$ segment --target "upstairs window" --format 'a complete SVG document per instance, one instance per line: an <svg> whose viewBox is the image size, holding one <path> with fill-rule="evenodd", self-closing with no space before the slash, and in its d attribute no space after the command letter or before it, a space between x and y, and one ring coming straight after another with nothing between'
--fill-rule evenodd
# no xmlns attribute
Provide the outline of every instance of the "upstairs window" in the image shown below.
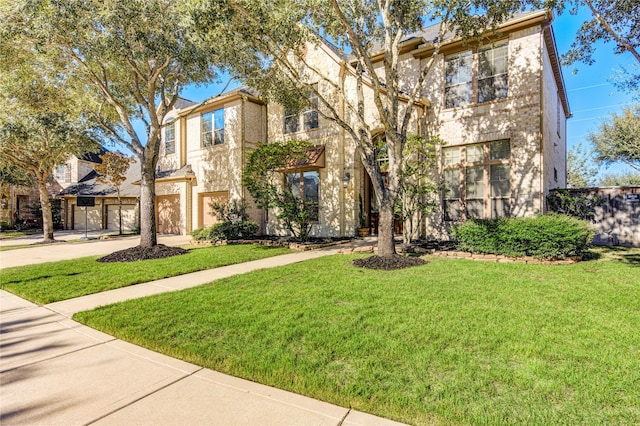
<svg viewBox="0 0 640 426"><path fill-rule="evenodd" d="M491 47L485 47L480 49L478 55L478 103L487 102L498 99L506 98L508 87L508 46L505 41L499 45L495 45Z"/></svg>
<svg viewBox="0 0 640 426"><path fill-rule="evenodd" d="M165 130L165 154L174 154L176 146L175 143L175 120L166 125Z"/></svg>
<svg viewBox="0 0 640 426"><path fill-rule="evenodd" d="M70 171L70 167L66 164L62 164L64 165L57 165L54 170L54 177L57 182L65 183L69 183L71 180Z"/></svg>
<svg viewBox="0 0 640 426"><path fill-rule="evenodd" d="M212 112L202 114L201 129L201 141L202 147L209 147L213 145L219 145L224 144L225 140L224 135L224 109L219 109Z"/></svg>
<svg viewBox="0 0 640 426"><path fill-rule="evenodd" d="M451 108L469 105L476 102L481 103L506 98L508 91L508 41L502 42L481 48L476 51L468 50L445 57L445 85L444 104L445 108Z"/></svg>
<svg viewBox="0 0 640 426"><path fill-rule="evenodd" d="M445 107L449 108L467 105L471 103L473 92L472 76L473 56L471 51L466 51L456 54L447 56L445 59L446 66L445 99Z"/></svg>
<svg viewBox="0 0 640 426"><path fill-rule="evenodd" d="M319 128L318 101L318 97L312 90L307 93L308 106L301 110L295 109L286 109L284 115L283 130L285 134L300 132L301 129L307 131ZM312 85L316 91L317 89L317 84Z"/></svg>

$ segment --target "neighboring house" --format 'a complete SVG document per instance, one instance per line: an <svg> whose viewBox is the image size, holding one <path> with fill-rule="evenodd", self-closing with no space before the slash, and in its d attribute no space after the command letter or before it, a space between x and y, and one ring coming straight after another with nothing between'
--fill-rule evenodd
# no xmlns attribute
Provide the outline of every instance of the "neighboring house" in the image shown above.
<svg viewBox="0 0 640 426"><path fill-rule="evenodd" d="M89 153L79 157L73 157L64 164L57 167L55 173L56 182L62 188L57 195L61 202L64 229L85 230L91 231L106 230L119 231L119 206L116 189L110 186L100 183L96 179L98 175L93 166L102 162L99 156L107 151L103 149L97 153ZM122 218L123 231L133 231L138 228L139 220L139 201L140 187L135 184L140 175L138 162L129 167L125 182L121 185ZM92 199L94 206L83 206L82 200Z"/></svg>
<svg viewBox="0 0 640 426"><path fill-rule="evenodd" d="M440 196L440 211L430 217L421 234L428 237L447 238L452 224L466 219L532 215L546 210L546 196L551 189L566 187L566 121L570 113L549 14L545 12L522 13L501 26L497 37L484 44L466 44L453 40L444 43L422 91L420 104L416 106L409 132L425 136L436 134L446 143L441 149L441 168L435 172L447 188ZM345 131L310 108L300 111L288 111L278 104L265 105L246 88L194 105L186 105L167 121L160 161L162 165L157 187L159 218L165 229L181 233L211 223L205 220L207 200L249 198L241 183L245 154L259 141L272 142L289 138L309 139L317 146L306 165L283 172L283 184L294 186L319 202L319 215L311 235L322 237L353 236L358 228L361 203L370 228L375 232L377 212L370 179L364 169L354 141ZM332 94L325 78L346 88L346 98L355 99L355 74L344 70L352 66L351 58L341 57L329 43L308 46L305 60L322 73L316 80L319 93ZM417 72L434 51L430 42L438 32L434 26L408 37L401 45L401 84L408 88L417 77ZM286 231L274 215L252 210L253 217L267 234L285 235ZM371 119L370 128L379 128L370 92L365 94L365 112ZM351 120L337 96L335 110L342 111L344 120ZM374 57L380 71L384 72L380 55Z"/></svg>
<svg viewBox="0 0 640 426"><path fill-rule="evenodd" d="M3 183L0 195L0 220L15 225L17 221L21 222L28 221L36 226L40 226L42 218L33 207L39 206L40 200L37 188L16 186ZM52 172L47 185L48 192L52 198L57 197L60 192L86 179L89 174L94 173L93 165L101 162L99 156L107 152L102 148L96 153L91 152L76 156L71 156L68 161L55 167ZM62 203L61 220L59 224L54 213L54 226L61 226L67 229L72 229L73 219L70 223L66 218L64 202Z"/></svg>
<svg viewBox="0 0 640 426"><path fill-rule="evenodd" d="M266 141L266 106L250 89L243 87L221 95L210 98L201 103L180 99L165 120L156 179L156 220L158 233L186 234L195 229L213 224L217 221L209 206L215 202L226 203L230 200L244 200L248 203L250 218L257 223L263 222L262 211L252 208L250 196L242 184L242 175L247 153L260 141Z"/></svg>

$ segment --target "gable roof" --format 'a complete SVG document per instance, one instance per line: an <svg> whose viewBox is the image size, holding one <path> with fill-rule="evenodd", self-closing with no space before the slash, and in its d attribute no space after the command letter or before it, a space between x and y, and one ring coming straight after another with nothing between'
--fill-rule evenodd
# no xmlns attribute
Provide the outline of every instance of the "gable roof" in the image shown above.
<svg viewBox="0 0 640 426"><path fill-rule="evenodd" d="M174 109L179 110L187 108L198 104L197 102L186 99L186 98L179 97L174 105Z"/></svg>
<svg viewBox="0 0 640 426"><path fill-rule="evenodd" d="M57 194L57 196L89 196L116 197L117 195L115 188L97 181L98 174L94 169L80 180L77 184L71 185ZM121 186L121 197L139 197L141 188L133 183L140 180L140 167L138 161L132 164L127 171L125 182Z"/></svg>
<svg viewBox="0 0 640 426"><path fill-rule="evenodd" d="M109 151L107 149L101 146L96 147L98 148L96 152L86 152L76 158L80 159L79 160L97 164L101 164L102 160L98 157L104 154Z"/></svg>

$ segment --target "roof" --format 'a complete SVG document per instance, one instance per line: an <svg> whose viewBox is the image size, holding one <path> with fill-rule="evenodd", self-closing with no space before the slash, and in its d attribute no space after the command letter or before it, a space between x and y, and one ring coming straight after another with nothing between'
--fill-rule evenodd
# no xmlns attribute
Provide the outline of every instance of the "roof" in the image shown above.
<svg viewBox="0 0 640 426"><path fill-rule="evenodd" d="M177 116L184 116L189 114L196 110L201 110L199 109L220 101L227 100L235 96L242 97L249 97L258 102L263 102L259 100L259 92L255 89L244 85L221 93L208 98L203 101L198 103L189 101L180 104L176 103L173 110L177 111Z"/></svg>
<svg viewBox="0 0 640 426"><path fill-rule="evenodd" d="M195 177L195 175L190 164L187 164L179 169L175 169L156 172L156 180L167 180L189 178Z"/></svg>
<svg viewBox="0 0 640 426"><path fill-rule="evenodd" d="M105 148L101 146L97 146L97 151L95 152L86 152L83 154L76 157L80 160L97 164L101 164L102 162L101 158L99 157L109 151Z"/></svg>
<svg viewBox="0 0 640 426"><path fill-rule="evenodd" d="M179 110L187 108L198 104L197 102L186 99L186 98L179 97L174 105L174 109Z"/></svg>
<svg viewBox="0 0 640 426"><path fill-rule="evenodd" d="M97 181L98 174L96 171L92 171L80 180L77 184L71 185L56 195L59 196L83 196L106 197L116 197L117 193L115 188ZM141 188L133 183L140 180L140 169L138 161L131 164L127 172L125 181L121 186L120 191L122 197L139 197Z"/></svg>

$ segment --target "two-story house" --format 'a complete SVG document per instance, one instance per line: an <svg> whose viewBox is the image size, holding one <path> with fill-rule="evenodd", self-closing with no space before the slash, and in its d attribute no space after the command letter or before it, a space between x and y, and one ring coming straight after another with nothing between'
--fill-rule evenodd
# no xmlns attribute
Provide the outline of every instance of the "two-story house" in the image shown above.
<svg viewBox="0 0 640 426"><path fill-rule="evenodd" d="M463 43L453 38L444 41L422 89L421 99L410 124L410 132L421 135L438 134L444 143L439 152L440 164L436 174L444 183L445 189L440 195L440 210L426 219L421 235L447 238L451 224L473 217L525 216L545 211L545 197L550 189L566 186L566 121L570 113L549 14L541 11L521 14L504 23L492 37L477 43ZM355 234L363 212L369 226L375 228L376 208L371 182L365 171L354 141L345 131L310 107L299 111L289 111L277 104L263 105L258 98L240 90L179 111L165 133L165 144L186 145L164 154L161 161L172 186L157 186L171 200L160 197L159 211L181 212L168 222L176 224L173 232L183 232L207 224L204 206L209 198L228 199L247 198L241 179L245 153L258 141L272 142L289 138L307 139L318 145L313 160L304 166L282 172L283 184L294 186L319 202L318 220L311 233L316 236L350 236ZM343 89L345 99L336 98L333 108L349 120L344 102L356 103L355 74L344 71L353 66L352 58L342 56L328 42L307 46L305 60L322 74L317 76L317 90L331 98L334 83ZM433 54L436 28L432 27L409 36L402 44L400 63L402 89L408 90L416 80L418 71ZM254 218L266 233L280 235L286 232L274 215L253 211ZM376 129L376 114L370 91L365 94L365 113L371 117L371 127ZM217 142L219 128L233 139ZM371 56L382 74L381 54ZM216 111L224 110L223 118L216 118ZM169 204L192 207L169 208Z"/></svg>
<svg viewBox="0 0 640 426"><path fill-rule="evenodd" d="M213 224L217 220L210 207L212 203L225 203L231 200L243 200L248 203L248 213L253 221L260 224L264 221L261 211L252 207L250 196L242 184L242 175L247 153L256 143L266 140L266 105L248 88L239 88L196 104L182 98L166 118L156 180L156 212L158 233L185 234L195 229Z"/></svg>

